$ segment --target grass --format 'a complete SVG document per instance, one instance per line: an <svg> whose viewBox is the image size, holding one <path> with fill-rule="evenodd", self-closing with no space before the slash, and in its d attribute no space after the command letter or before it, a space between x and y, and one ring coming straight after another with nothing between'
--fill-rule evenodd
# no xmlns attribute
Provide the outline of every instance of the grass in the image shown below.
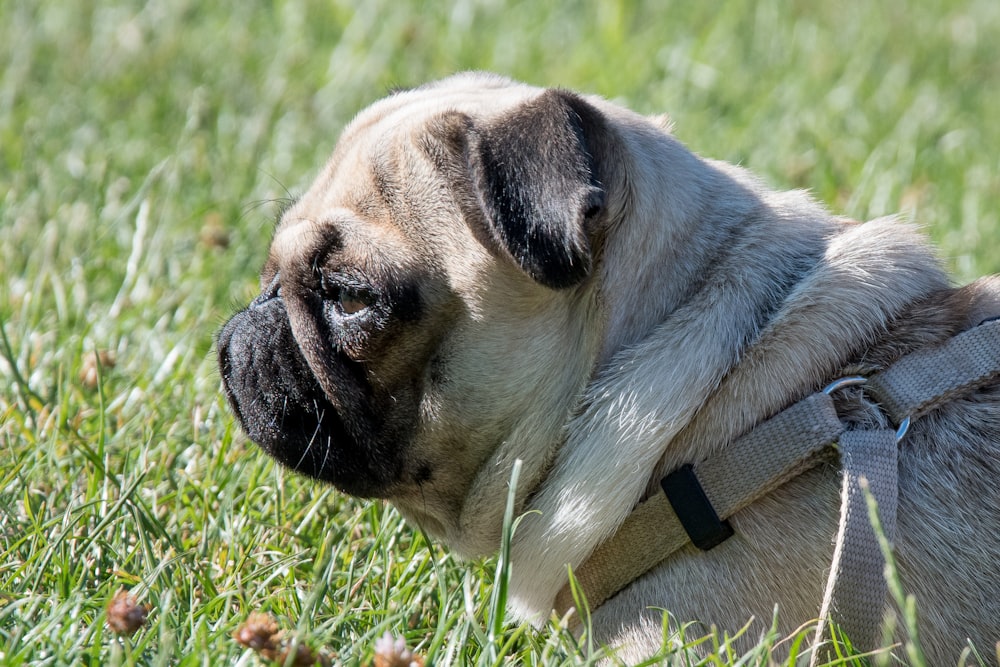
<svg viewBox="0 0 1000 667"><path fill-rule="evenodd" d="M231 636L252 611L270 612L287 633L349 665L371 662L376 639L389 630L436 664L581 665L590 661L555 623L543 632L502 623L493 561L460 565L384 505L359 503L280 470L240 436L219 392L212 335L233 307L252 298L275 213L283 199L304 189L354 112L393 85L409 86L465 68L492 69L529 81L602 93L646 113L670 112L681 138L701 154L741 162L780 187L807 187L835 210L864 219L902 209L925 224L960 281L1000 269L1000 125L994 121L1000 98L1000 5L993 0L816 3L772 0L749 3L583 1L551 3L459 0L451 4L403 0L137 1L6 0L0 4L0 536L0 665L160 665L253 664L257 659ZM782 637L764 636L750 654L736 652L726 640L664 618L665 652L681 665L684 645L717 646L703 665L770 664L769 648ZM130 639L113 635L106 625L106 605L123 588L150 607L148 623Z"/></svg>

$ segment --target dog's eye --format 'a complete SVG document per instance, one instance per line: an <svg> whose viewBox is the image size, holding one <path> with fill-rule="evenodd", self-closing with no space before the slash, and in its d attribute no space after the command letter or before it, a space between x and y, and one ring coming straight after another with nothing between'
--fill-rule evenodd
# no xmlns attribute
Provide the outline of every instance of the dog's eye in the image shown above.
<svg viewBox="0 0 1000 667"><path fill-rule="evenodd" d="M321 275L320 284L324 299L333 303L337 311L342 315L349 316L361 313L374 305L376 299L374 293L369 289L358 285L346 284L341 280Z"/></svg>
<svg viewBox="0 0 1000 667"><path fill-rule="evenodd" d="M341 312L346 315L353 315L361 312L372 306L374 302L374 297L370 291L356 288L345 287L340 290L337 301L338 306Z"/></svg>

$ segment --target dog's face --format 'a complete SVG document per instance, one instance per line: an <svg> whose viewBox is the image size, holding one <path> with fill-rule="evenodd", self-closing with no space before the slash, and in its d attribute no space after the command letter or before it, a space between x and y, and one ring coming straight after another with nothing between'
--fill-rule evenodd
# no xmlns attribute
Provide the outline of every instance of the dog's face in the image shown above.
<svg viewBox="0 0 1000 667"><path fill-rule="evenodd" d="M397 94L364 111L344 132L328 165L304 196L282 215L261 276L261 295L226 324L218 338L220 368L229 402L248 436L285 466L328 482L353 495L390 498L432 532L448 532L440 523L459 511L476 476L498 474L481 468L527 457L539 476L551 459L568 414L593 365L600 315L592 273L599 254L600 228L608 219L602 120L586 102L569 94L535 89L489 77L465 75L422 89Z"/></svg>

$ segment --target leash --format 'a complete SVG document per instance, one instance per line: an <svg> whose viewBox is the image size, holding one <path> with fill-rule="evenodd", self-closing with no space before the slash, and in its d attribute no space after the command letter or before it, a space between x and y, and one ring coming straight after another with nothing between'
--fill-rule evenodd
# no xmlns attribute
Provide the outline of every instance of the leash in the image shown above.
<svg viewBox="0 0 1000 667"><path fill-rule="evenodd" d="M946 402L983 386L1000 375L1000 318L992 318L937 345L912 352L871 377L855 376L838 380L762 422L710 459L682 466L661 480L663 492L639 503L614 534L604 542L572 574L593 610L690 542L704 551L717 546L734 534L727 518L829 457L831 451L839 453L842 470L841 511L832 564L820 611L813 665L827 644L831 622L836 624L858 650L873 650L881 647L882 617L888 589L883 572L885 563L869 518L861 484L865 484L876 500L885 536L892 542L895 536L897 495L898 447L912 421ZM860 386L865 394L871 396L892 424L890 428L849 430L837 414L832 395L847 386ZM570 583L557 594L553 608L561 615L576 606Z"/></svg>

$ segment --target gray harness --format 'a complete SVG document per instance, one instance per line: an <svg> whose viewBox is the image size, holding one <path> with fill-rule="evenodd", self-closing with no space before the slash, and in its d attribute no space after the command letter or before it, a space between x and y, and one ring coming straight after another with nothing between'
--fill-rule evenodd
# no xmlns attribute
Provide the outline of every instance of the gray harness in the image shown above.
<svg viewBox="0 0 1000 667"><path fill-rule="evenodd" d="M600 545L573 574L593 610L690 542L707 551L734 534L726 519L837 451L842 469L841 512L832 563L820 610L813 664L824 656L833 624L861 651L875 650L881 646L884 611L888 592L884 570L886 561L871 519L865 495L873 497L882 531L890 546L896 535L898 447L912 421L953 398L968 393L1000 376L1000 321L996 317L955 336L940 345L917 350L870 377L852 376L835 382L764 421L716 455L673 471L660 482L664 492L639 503L614 534ZM885 414L892 426L885 428L849 430L837 414L832 395L845 386L860 386ZM558 594L554 607L561 615L575 606L572 587L569 583Z"/></svg>

